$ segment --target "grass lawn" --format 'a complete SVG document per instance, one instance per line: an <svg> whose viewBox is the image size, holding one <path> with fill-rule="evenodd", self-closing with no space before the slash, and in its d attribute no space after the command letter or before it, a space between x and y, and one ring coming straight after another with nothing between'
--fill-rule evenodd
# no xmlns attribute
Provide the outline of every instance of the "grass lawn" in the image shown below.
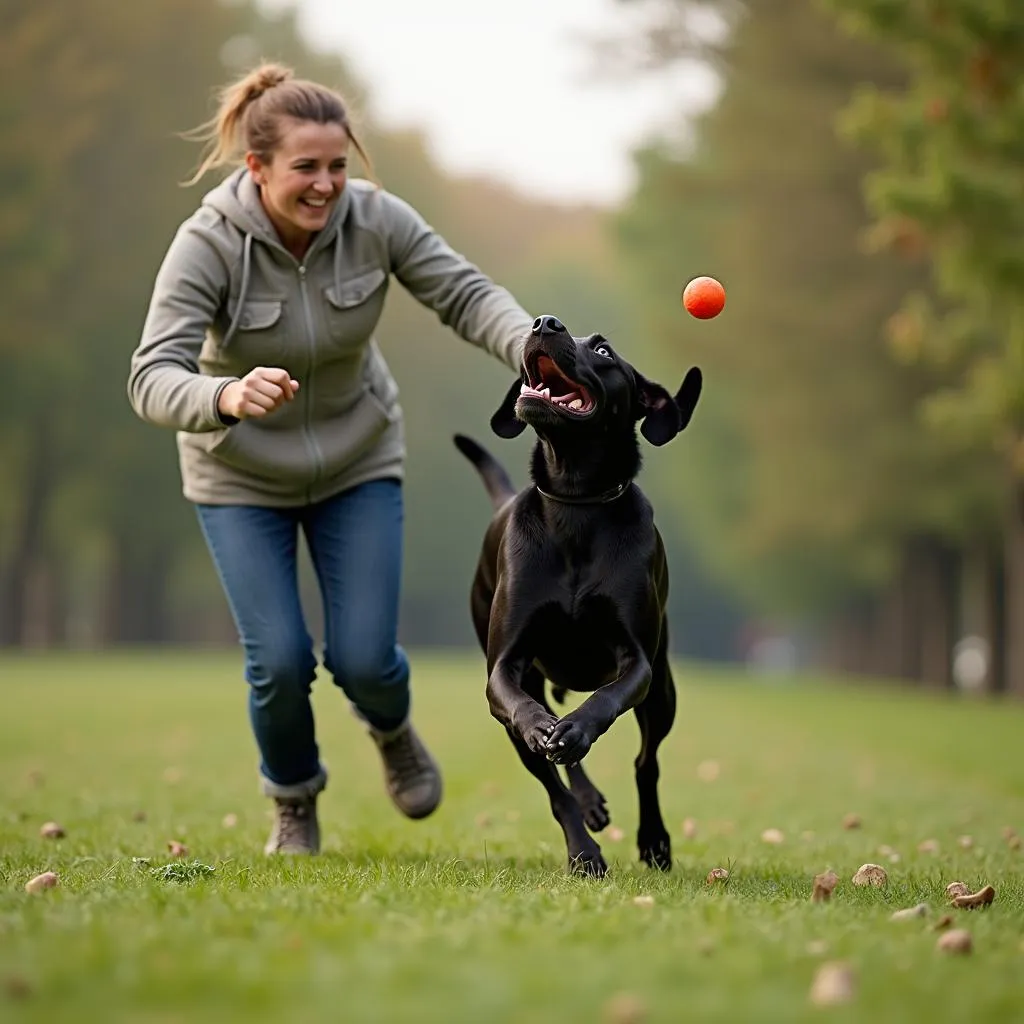
<svg viewBox="0 0 1024 1024"><path fill-rule="evenodd" d="M567 877L562 839L540 785L527 775L484 703L481 658L415 654L416 721L446 769L446 799L437 815L419 824L403 820L385 799L374 749L327 680L315 692L322 751L332 779L320 803L326 851L316 860L266 860L260 851L268 829L267 802L259 795L237 655L154 653L112 655L45 655L0 659L0 1021L317 1021L574 1022L627 1021L997 1021L1024 1020L1024 850L1010 848L1002 829L1024 830L1024 708L905 692L757 682L700 668L677 669L681 713L662 751L662 804L674 844L675 870L662 876L636 864L633 766L638 734L633 718L619 722L587 758L590 773L609 798L614 826L599 839L612 870L603 882ZM997 898L988 910L954 912L975 939L971 956L940 954L931 925L944 912L946 883L994 884ZM849 963L859 979L853 1003L828 1009L812 1006L807 996L817 968L830 959ZM214 872L185 881L161 879L171 839ZM850 877L868 860L885 865L890 883L883 889L854 887ZM841 880L830 903L810 902L812 877L831 867ZM30 896L23 884L45 869L59 873L59 888ZM932 909L924 920L891 922L892 911L924 902ZM730 868L729 885L707 886L704 877L716 865ZM43 839L39 827L52 819L67 829L63 840ZM861 815L861 828L843 829L849 811ZM785 835L778 845L761 840L771 827ZM696 820L697 836L684 839L682 822ZM938 841L938 853L917 850L926 838Z"/></svg>

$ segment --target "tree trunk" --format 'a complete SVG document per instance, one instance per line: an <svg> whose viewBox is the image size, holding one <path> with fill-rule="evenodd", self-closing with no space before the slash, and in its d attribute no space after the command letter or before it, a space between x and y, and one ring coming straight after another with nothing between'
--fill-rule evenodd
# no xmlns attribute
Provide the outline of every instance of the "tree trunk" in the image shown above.
<svg viewBox="0 0 1024 1024"><path fill-rule="evenodd" d="M140 553L133 551L120 539L115 539L108 569L104 613L100 631L101 645L162 643L169 639L170 633L168 618L168 582L173 555L169 550L159 549Z"/></svg>
<svg viewBox="0 0 1024 1024"><path fill-rule="evenodd" d="M957 618L957 558L948 546L936 539L924 539L917 545L916 568L918 594L916 604L916 633L919 656L919 677L922 682L937 687L947 687L952 685L952 652L955 641Z"/></svg>
<svg viewBox="0 0 1024 1024"><path fill-rule="evenodd" d="M1010 487L1009 513L1006 526L1005 573L1004 655L1005 661L1005 690L1018 698L1024 698L1024 482L1013 480Z"/></svg>
<svg viewBox="0 0 1024 1024"><path fill-rule="evenodd" d="M22 646L30 629L29 591L33 572L43 562L44 524L54 485L51 437L48 421L45 417L31 427L30 446L22 481L13 483L22 496L11 540L11 555L0 576L0 647Z"/></svg>

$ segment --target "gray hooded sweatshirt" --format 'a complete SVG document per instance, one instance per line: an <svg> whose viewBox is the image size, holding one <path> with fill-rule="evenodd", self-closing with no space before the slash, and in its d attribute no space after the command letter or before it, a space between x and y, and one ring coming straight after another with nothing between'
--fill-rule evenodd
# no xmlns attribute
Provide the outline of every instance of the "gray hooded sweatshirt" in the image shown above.
<svg viewBox="0 0 1024 1024"><path fill-rule="evenodd" d="M146 422L176 428L184 495L196 503L293 506L316 502L370 479L402 478L405 450L397 387L374 338L391 275L465 340L486 350L517 371L531 318L510 295L454 250L404 201L367 181L348 180L327 223L300 262L281 245L249 174L242 168L206 195L199 209L181 225L159 269L141 339L132 359L128 391L133 410ZM218 414L219 392L257 366L283 367L301 384L295 399L263 417L236 421Z"/></svg>

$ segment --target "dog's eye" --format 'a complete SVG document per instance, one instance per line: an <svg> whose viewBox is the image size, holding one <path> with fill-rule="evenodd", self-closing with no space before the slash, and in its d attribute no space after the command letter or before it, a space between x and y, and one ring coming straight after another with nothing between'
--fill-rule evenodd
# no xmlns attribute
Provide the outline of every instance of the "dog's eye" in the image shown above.
<svg viewBox="0 0 1024 1024"><path fill-rule="evenodd" d="M595 349L595 353L606 358L611 359L613 358L611 351L605 346L600 346Z"/></svg>

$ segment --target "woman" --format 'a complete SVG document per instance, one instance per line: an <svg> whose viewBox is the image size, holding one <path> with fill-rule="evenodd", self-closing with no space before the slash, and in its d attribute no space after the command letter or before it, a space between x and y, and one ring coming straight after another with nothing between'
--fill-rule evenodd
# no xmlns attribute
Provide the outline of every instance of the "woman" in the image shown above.
<svg viewBox="0 0 1024 1024"><path fill-rule="evenodd" d="M350 149L370 168L338 94L268 63L223 90L218 114L200 133L211 145L193 181L244 151L244 164L210 192L177 232L159 271L128 384L131 405L142 420L176 429L184 494L193 503L243 644L251 723L260 754L263 792L275 801L275 822L267 853L316 853L321 844L315 804L328 779L317 746L310 694L317 663L298 597L296 560L299 531L304 535L321 591L326 629L324 663L377 744L392 801L410 818L423 818L440 804L441 772L410 723L409 664L396 638L402 549L403 428L397 388L373 337L391 275L460 336L516 369L531 319L512 297L449 247L410 206L372 182L346 178Z"/></svg>

